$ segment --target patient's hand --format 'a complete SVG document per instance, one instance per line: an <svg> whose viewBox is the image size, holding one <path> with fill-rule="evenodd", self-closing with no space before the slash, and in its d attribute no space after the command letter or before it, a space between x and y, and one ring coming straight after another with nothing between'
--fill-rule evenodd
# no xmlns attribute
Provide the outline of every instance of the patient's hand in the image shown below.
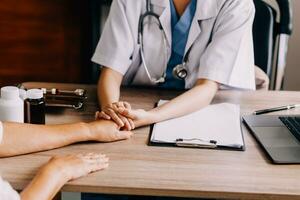
<svg viewBox="0 0 300 200"><path fill-rule="evenodd" d="M21 200L29 200L38 199L40 200L53 199L56 194L65 183L69 181L86 175L93 172L97 171L102 170L108 167L108 159L105 155L96 153L90 153L86 154L82 154L62 156L58 156L51 158L46 165L44 165L28 186L22 191L21 196Z"/></svg>
<svg viewBox="0 0 300 200"><path fill-rule="evenodd" d="M112 120L121 128L128 131L132 130L136 127L135 126L133 122L132 119L126 117L118 113L117 111L119 108L130 109L131 109L131 105L127 102L116 102L106 106L105 105L101 112L96 112L96 114L95 118L98 119Z"/></svg>
<svg viewBox="0 0 300 200"><path fill-rule="evenodd" d="M64 156L57 156L50 159L49 161L42 170L51 170L57 173L58 173L65 178L65 181L68 181L73 180L86 175L90 173L102 170L108 167L108 162L109 160L105 155L97 153L89 153L85 154L70 155Z"/></svg>
<svg viewBox="0 0 300 200"><path fill-rule="evenodd" d="M131 131L119 130L119 128L117 124L112 121L108 120L98 120L88 124L89 132L89 136L88 140L96 141L101 142L111 142L128 139L134 134Z"/></svg>

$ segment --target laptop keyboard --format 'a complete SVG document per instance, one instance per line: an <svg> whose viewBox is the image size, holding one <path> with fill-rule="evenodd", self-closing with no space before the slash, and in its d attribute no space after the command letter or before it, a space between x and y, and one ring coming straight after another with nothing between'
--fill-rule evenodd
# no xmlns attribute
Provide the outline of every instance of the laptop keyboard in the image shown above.
<svg viewBox="0 0 300 200"><path fill-rule="evenodd" d="M298 117L279 117L279 118L284 124L299 141L300 141L300 116Z"/></svg>

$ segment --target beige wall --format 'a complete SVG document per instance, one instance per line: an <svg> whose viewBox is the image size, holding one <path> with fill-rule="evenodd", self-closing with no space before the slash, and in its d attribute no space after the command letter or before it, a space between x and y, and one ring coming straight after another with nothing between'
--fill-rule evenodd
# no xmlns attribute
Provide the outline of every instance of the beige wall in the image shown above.
<svg viewBox="0 0 300 200"><path fill-rule="evenodd" d="M293 8L294 12L293 15L294 31L289 43L289 48L287 58L287 64L285 80L284 87L285 90L295 90L300 91L300 76L299 78L300 72L300 58L299 54L300 50L300 13L295 10L300 9L300 1L298 0L294 0L293 3ZM276 7L275 2L274 0L264 0Z"/></svg>
<svg viewBox="0 0 300 200"><path fill-rule="evenodd" d="M289 48L287 62L286 78L285 85L285 89L288 90L295 90L300 91L300 59L299 55L300 49L300 12L299 12L295 12L300 9L300 1L298 0L294 0L293 3L294 15L293 19L294 25L294 31L289 44Z"/></svg>

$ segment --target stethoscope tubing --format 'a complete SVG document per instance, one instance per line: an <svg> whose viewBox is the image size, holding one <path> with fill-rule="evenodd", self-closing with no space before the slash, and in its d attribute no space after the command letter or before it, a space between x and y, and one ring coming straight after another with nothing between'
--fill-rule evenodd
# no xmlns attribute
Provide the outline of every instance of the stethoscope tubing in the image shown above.
<svg viewBox="0 0 300 200"><path fill-rule="evenodd" d="M163 35L164 46L167 48L167 41L166 36L161 23L158 15L152 11L151 5L151 1L150 0L146 0L147 8L146 12L142 15L140 16L138 28L138 43L140 46L140 54L143 66L144 66L147 75L151 82L155 83L156 84L163 83L165 82L166 74L166 70L165 68L164 72L161 77L157 79L153 78L152 77L147 66L144 54L144 52L143 47L144 49L143 40L144 22L146 18L147 17L151 16L153 17L157 20L159 28ZM189 51L185 57L183 63L174 67L173 72L173 76L176 78L183 80L187 77L188 73L187 68L185 67L187 64ZM167 68L167 64L166 62L166 66Z"/></svg>

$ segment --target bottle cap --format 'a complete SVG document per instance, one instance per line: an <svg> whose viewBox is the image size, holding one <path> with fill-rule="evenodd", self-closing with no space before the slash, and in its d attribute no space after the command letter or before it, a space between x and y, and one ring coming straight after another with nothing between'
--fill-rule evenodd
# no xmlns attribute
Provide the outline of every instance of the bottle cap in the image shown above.
<svg viewBox="0 0 300 200"><path fill-rule="evenodd" d="M7 87L2 87L1 90L1 98L6 99L18 99L19 97L19 89L17 87L11 86L5 86Z"/></svg>
<svg viewBox="0 0 300 200"><path fill-rule="evenodd" d="M31 89L27 91L27 98L30 99L39 99L43 98L43 91L40 89Z"/></svg>

